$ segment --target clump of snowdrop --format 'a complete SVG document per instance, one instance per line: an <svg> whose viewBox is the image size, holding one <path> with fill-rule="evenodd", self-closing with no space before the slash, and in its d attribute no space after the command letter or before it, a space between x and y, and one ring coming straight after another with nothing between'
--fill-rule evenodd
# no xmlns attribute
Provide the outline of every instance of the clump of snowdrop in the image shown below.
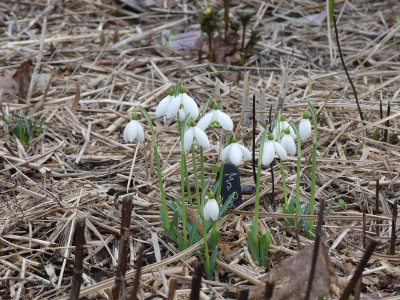
<svg viewBox="0 0 400 300"><path fill-rule="evenodd" d="M278 140L278 136L277 131L279 126L279 128L281 138L284 134L284 132L288 127L290 130L290 134L294 140L296 137L296 135L293 129L286 120L284 116L282 116L281 115L279 124L275 124L278 125L274 127L272 134L273 134L273 138L274 140Z"/></svg>
<svg viewBox="0 0 400 300"><path fill-rule="evenodd" d="M169 119L177 115L178 110L181 118L189 114L193 119L197 118L199 114L199 110L196 103L186 92L184 87L181 83L176 89L178 90L176 92L172 87L169 91L169 94L160 102L156 110L156 117L160 117L165 115Z"/></svg>
<svg viewBox="0 0 400 300"><path fill-rule="evenodd" d="M299 125L299 133L302 141L304 141L308 139L310 137L311 133L311 123L309 119L309 116L306 110L303 114L303 117Z"/></svg>
<svg viewBox="0 0 400 300"><path fill-rule="evenodd" d="M249 150L245 147L237 142L237 140L233 135L232 142L233 143L229 144L226 148L225 147L221 153L221 160L225 160L229 157L230 161L234 164L237 165L241 162L243 158L247 159L251 159L251 154Z"/></svg>
<svg viewBox="0 0 400 300"><path fill-rule="evenodd" d="M225 130L230 131L233 129L233 123L231 118L225 113L220 110L218 105L215 101L213 105L213 110L201 118L197 125L200 129L205 130L210 124L214 126L222 126Z"/></svg>
<svg viewBox="0 0 400 300"><path fill-rule="evenodd" d="M124 129L123 138L125 142L129 142L131 143L136 139L140 142L144 142L144 130L142 126L139 122L138 119L138 115L135 113L132 114L132 119Z"/></svg>
<svg viewBox="0 0 400 300"><path fill-rule="evenodd" d="M276 154L283 160L287 160L287 155L286 151L283 146L279 143L275 141L274 142L273 134L269 133L268 136L268 141L265 142L264 145L262 156L262 164L265 165L269 165L273 160Z"/></svg>

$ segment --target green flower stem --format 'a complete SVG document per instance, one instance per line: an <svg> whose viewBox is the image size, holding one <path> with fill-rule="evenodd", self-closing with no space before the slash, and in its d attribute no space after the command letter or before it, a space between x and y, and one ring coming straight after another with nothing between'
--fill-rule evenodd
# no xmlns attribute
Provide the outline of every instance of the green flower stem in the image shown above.
<svg viewBox="0 0 400 300"><path fill-rule="evenodd" d="M188 117L181 124L179 116L179 111L177 114L181 143L181 164L182 162L181 171L181 205L182 221L184 244L184 245L186 249L188 243L187 236L186 215L185 201L184 180L186 174L187 176L187 170L186 159L184 149L184 133L185 127L187 123ZM188 195L190 192L190 185L188 189ZM188 181L187 179L187 183L189 183Z"/></svg>
<svg viewBox="0 0 400 300"><path fill-rule="evenodd" d="M256 189L255 210L255 219L253 231L254 240L257 242L258 240L258 236L257 238L258 232L258 228L259 208L260 188L261 172L261 167L262 157L265 139L269 129L269 124L264 131L262 136L261 139L260 146L258 163L257 170L257 180Z"/></svg>
<svg viewBox="0 0 400 300"><path fill-rule="evenodd" d="M296 186L296 198L298 202L299 204L300 202L300 179L301 159L301 152L302 154L301 146L302 142L298 127L296 125L292 120L292 124L291 125L295 132L298 140L298 147L297 166ZM296 214L300 213L299 212L297 205L296 208Z"/></svg>
<svg viewBox="0 0 400 300"><path fill-rule="evenodd" d="M284 160L280 159L281 171L283 187L284 199L286 207L288 208L288 205L287 192L285 180L284 167L283 161Z"/></svg>
<svg viewBox="0 0 400 300"><path fill-rule="evenodd" d="M203 198L201 202L202 210L201 216L202 220L203 233L204 247L206 264L207 264L209 270L211 269L210 265L210 261L208 249L208 243L207 238L206 225L203 212L204 207L204 203L205 199Z"/></svg>
<svg viewBox="0 0 400 300"><path fill-rule="evenodd" d="M308 102L314 125L314 136L313 140L312 159L312 172L311 187L310 208L310 215L314 215L315 193L316 171L316 162L317 140L317 119L315 111L311 103L309 102ZM314 220L310 220L309 233L309 235L308 233L310 239L312 238L313 226Z"/></svg>
<svg viewBox="0 0 400 300"><path fill-rule="evenodd" d="M223 176L224 167L224 163L225 162L221 161L221 166L219 171L219 175L218 186L217 192L215 196L215 198L218 204L221 204L222 202L222 200L220 198L222 186Z"/></svg>
<svg viewBox="0 0 400 300"><path fill-rule="evenodd" d="M181 167L183 167L185 172L185 175L186 187L188 195L188 199L190 207L191 208L193 209L192 196L190 186L190 184L188 172L186 158L186 154L184 157L184 161L182 161L182 163Z"/></svg>
<svg viewBox="0 0 400 300"><path fill-rule="evenodd" d="M201 179L201 186L203 189L204 185L204 165L204 155L203 148L204 147L200 146L200 161ZM210 97L206 102L203 108L201 113L202 117L206 114L207 109L209 105L209 104L214 100Z"/></svg>
<svg viewBox="0 0 400 300"><path fill-rule="evenodd" d="M185 248L187 245L187 239L186 220L186 216L185 201L184 184L184 180L185 172L183 167L181 167L181 206L183 229L183 233ZM182 142L181 161L184 161L185 157L185 154L183 150L183 140Z"/></svg>
<svg viewBox="0 0 400 300"><path fill-rule="evenodd" d="M284 199L286 207L288 208L288 203L286 185L284 171L284 167L282 159L280 159L281 170L282 178L282 182L284 195ZM281 117L281 112L279 111L278 113L276 126L277 130L277 140L279 144L281 141L281 131L280 127Z"/></svg>
<svg viewBox="0 0 400 300"><path fill-rule="evenodd" d="M204 187L204 161L203 148L204 147L200 146L200 162L201 178L201 186Z"/></svg>
<svg viewBox="0 0 400 300"><path fill-rule="evenodd" d="M191 150L192 154L193 166L194 177L195 183L196 195L197 203L199 203L200 199L200 194L199 190L198 177L197 170L196 157L194 147L194 145L192 145ZM190 202L190 208L194 209L193 208L193 205L191 200Z"/></svg>
<svg viewBox="0 0 400 300"><path fill-rule="evenodd" d="M153 125L150 117L146 110L141 106L139 106L141 111L143 115L146 119L150 127L152 134L153 145L154 153L156 160L157 174L159 181L160 191L162 199L162 205L164 213L164 217L166 222L166 225L167 229L170 229L170 224L168 215L168 211L166 201L163 182L162 177L158 152L155 135Z"/></svg>

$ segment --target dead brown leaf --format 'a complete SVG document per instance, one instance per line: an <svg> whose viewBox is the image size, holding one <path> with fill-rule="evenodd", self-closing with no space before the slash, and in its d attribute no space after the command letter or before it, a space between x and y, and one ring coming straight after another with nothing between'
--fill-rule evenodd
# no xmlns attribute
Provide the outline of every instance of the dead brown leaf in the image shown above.
<svg viewBox="0 0 400 300"><path fill-rule="evenodd" d="M10 71L6 73L4 77L0 78L0 89L3 89L2 102L10 102L18 98L20 99L24 99L28 91L31 80L32 70L32 63L31 59L26 61L22 62L20 66L16 69Z"/></svg>

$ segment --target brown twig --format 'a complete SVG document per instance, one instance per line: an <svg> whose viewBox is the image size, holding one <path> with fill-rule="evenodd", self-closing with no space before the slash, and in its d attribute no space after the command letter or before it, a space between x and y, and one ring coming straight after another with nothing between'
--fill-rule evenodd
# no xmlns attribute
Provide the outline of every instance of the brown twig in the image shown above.
<svg viewBox="0 0 400 300"><path fill-rule="evenodd" d="M363 224L362 229L363 243L363 247L365 250L366 244L366 207L367 206L363 205L363 211L362 209L363 217Z"/></svg>
<svg viewBox="0 0 400 300"><path fill-rule="evenodd" d="M389 134L388 129L385 129L385 133L384 136L385 140L383 141L387 142L391 142L389 140ZM387 113L386 117L389 117L390 115L391 110L390 107L390 102L388 102L387 109ZM390 126L389 121L388 119L385 123L385 127L389 128L388 127Z"/></svg>
<svg viewBox="0 0 400 300"><path fill-rule="evenodd" d="M389 255L395 255L395 251L396 235L396 231L395 233L396 227L396 223L398 212L397 208L398 202L398 200L397 199L394 203L393 214L392 218L391 235L391 239L389 251Z"/></svg>
<svg viewBox="0 0 400 300"><path fill-rule="evenodd" d="M379 213L379 192L380 188L379 179L377 179L376 181L376 185L375 202L375 214L378 215ZM376 235L379 236L379 225L378 227L379 222L377 219L376 224Z"/></svg>
<svg viewBox="0 0 400 300"><path fill-rule="evenodd" d="M337 44L339 52L339 53L344 70L352 88L353 92L354 93L358 109L361 120L364 120L361 110L357 94L356 90L352 81L348 73L347 68L345 64L341 49L339 41L337 28L336 19L334 15L333 20L334 18L334 23L336 39Z"/></svg>
<svg viewBox="0 0 400 300"><path fill-rule="evenodd" d="M318 222L316 230L316 235L314 248L311 267L306 294L304 299L307 300L310 298L311 291L312 289L312 285L315 273L318 255L319 248L321 239L321 231L323 220L324 214L323 216L325 202L324 199L321 199L320 204L319 216L318 217Z"/></svg>
<svg viewBox="0 0 400 300"><path fill-rule="evenodd" d="M170 281L169 287L168 298L166 299L170 300L173 300L175 294L177 281L175 278L171 278Z"/></svg>
<svg viewBox="0 0 400 300"><path fill-rule="evenodd" d="M113 298L118 299L121 294L121 291L124 280L127 267L127 259L129 246L129 236L130 230L129 232L131 218L132 204L132 196L128 196L123 199L122 211L121 226L120 232L119 251L118 265L116 273L115 284L112 290Z"/></svg>
<svg viewBox="0 0 400 300"><path fill-rule="evenodd" d="M83 265L83 259L85 240L84 235L86 219L79 219L76 224L75 232L76 238L76 248L73 277L72 282L72 287L70 296L70 300L79 299L79 294L82 281Z"/></svg>
<svg viewBox="0 0 400 300"><path fill-rule="evenodd" d="M275 283L271 283L267 281L265 284L265 299L267 300L272 299L273 293L275 287Z"/></svg>
<svg viewBox="0 0 400 300"><path fill-rule="evenodd" d="M140 282L141 267L143 258L143 253L145 249L144 245L139 243L138 254L135 267L136 267L136 271L134 281L133 287L132 287L130 296L129 296L128 300L137 300L137 293L139 288Z"/></svg>
<svg viewBox="0 0 400 300"><path fill-rule="evenodd" d="M191 289L190 300L199 300L200 298L201 283L203 270L203 265L204 264L200 263L196 266L194 273L192 277L192 284Z"/></svg>
<svg viewBox="0 0 400 300"><path fill-rule="evenodd" d="M374 240L370 240L370 241L359 264L350 281L344 291L340 299L341 300L347 300L359 279L362 274L362 272L367 264L369 259L373 253L374 250L378 243L378 242Z"/></svg>
<svg viewBox="0 0 400 300"><path fill-rule="evenodd" d="M249 295L249 290L241 290L238 295L237 300L247 300Z"/></svg>

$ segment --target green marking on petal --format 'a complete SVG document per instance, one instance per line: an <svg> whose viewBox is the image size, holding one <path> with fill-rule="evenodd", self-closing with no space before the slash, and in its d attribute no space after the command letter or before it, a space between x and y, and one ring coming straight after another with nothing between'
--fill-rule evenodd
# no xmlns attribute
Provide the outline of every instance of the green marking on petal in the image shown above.
<svg viewBox="0 0 400 300"><path fill-rule="evenodd" d="M222 125L217 121L215 119L211 124L211 125L220 126Z"/></svg>

